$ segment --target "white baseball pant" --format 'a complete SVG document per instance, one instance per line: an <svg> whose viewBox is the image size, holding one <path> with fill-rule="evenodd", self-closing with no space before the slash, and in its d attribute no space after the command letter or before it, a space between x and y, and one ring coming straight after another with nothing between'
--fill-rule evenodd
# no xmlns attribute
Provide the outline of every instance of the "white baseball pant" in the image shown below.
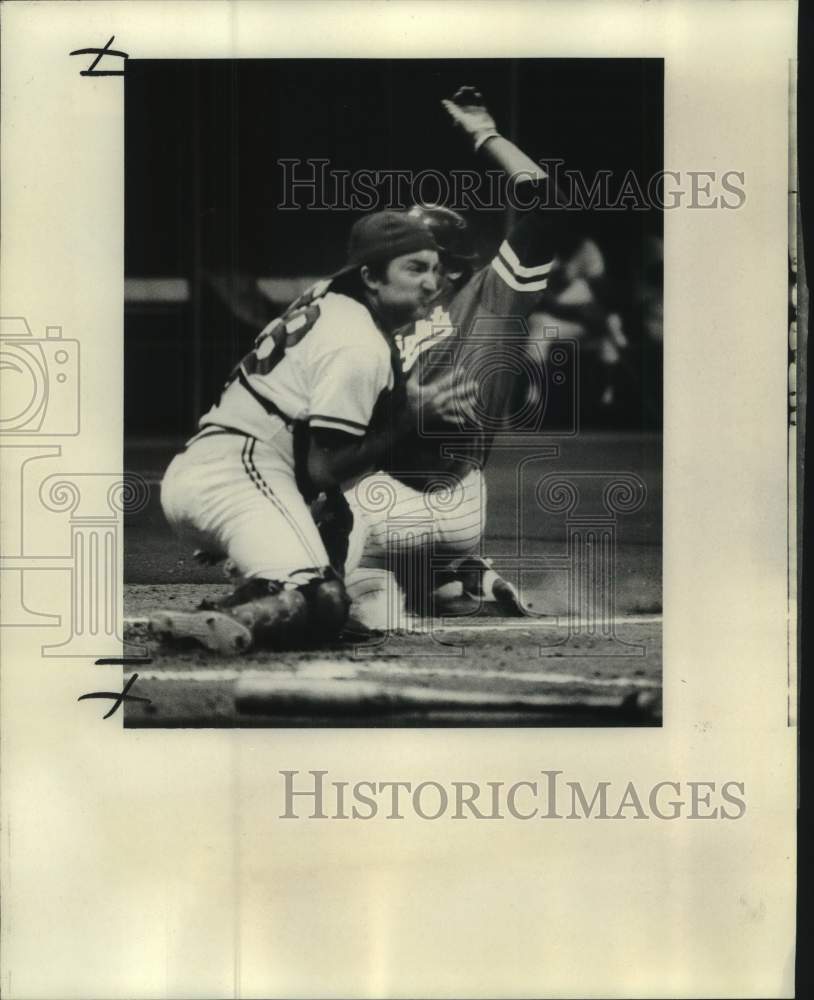
<svg viewBox="0 0 814 1000"><path fill-rule="evenodd" d="M433 586L434 573L454 560L479 551L486 521L486 487L482 472L475 468L461 480L451 479L449 488L428 492L417 490L384 473L367 475L345 494L355 518L349 544L345 578L346 588L353 602L353 614L370 627L397 628L404 613L404 588L423 594Z"/></svg>
<svg viewBox="0 0 814 1000"><path fill-rule="evenodd" d="M280 428L270 441L262 441L241 434L217 430L203 432L189 443L188 448L173 459L162 481L161 502L168 521L179 536L196 548L231 559L241 577L259 577L297 587L323 575L330 562L309 508L298 489L295 478L291 433L280 421Z"/></svg>

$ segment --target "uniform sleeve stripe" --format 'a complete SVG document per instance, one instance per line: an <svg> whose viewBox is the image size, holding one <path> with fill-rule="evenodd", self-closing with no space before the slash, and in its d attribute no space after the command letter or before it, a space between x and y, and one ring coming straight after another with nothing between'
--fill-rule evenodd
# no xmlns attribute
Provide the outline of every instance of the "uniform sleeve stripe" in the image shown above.
<svg viewBox="0 0 814 1000"><path fill-rule="evenodd" d="M495 257L491 262L491 266L505 283L511 288L516 291L523 292L530 292L541 291L547 288L548 278L543 278L537 281L520 281L508 270L503 262L499 257Z"/></svg>
<svg viewBox="0 0 814 1000"><path fill-rule="evenodd" d="M543 264L530 267L523 266L519 259L508 242L504 240L497 252L517 278L530 278L545 275L549 273L553 265L553 260Z"/></svg>
<svg viewBox="0 0 814 1000"><path fill-rule="evenodd" d="M330 427L343 430L350 434L363 435L367 429L366 425L353 421L342 418L318 414L312 414L309 419L309 423L314 426Z"/></svg>

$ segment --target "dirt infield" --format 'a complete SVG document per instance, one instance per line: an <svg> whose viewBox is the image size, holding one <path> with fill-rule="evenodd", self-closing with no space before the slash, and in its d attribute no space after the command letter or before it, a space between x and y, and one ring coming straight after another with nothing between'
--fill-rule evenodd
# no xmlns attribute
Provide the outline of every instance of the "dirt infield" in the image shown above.
<svg viewBox="0 0 814 1000"><path fill-rule="evenodd" d="M131 653L149 657L127 669L138 673L136 693L151 702L126 702L126 726L218 727L229 726L398 726L659 725L661 718L661 620L656 616L617 619L604 628L575 634L561 618L509 619L480 616L419 622L413 631L343 641L310 650L253 653L229 660L201 650L166 649L148 637L144 614L157 596L174 603L168 589L182 589L186 607L195 592L211 594L213 588L188 585L183 588L129 587L127 601L131 610L125 626Z"/></svg>
<svg viewBox="0 0 814 1000"><path fill-rule="evenodd" d="M126 701L126 726L398 726L659 725L661 720L661 441L659 435L582 434L575 440L557 439L559 457L534 459L534 447L552 443L549 438L524 442L523 451L496 451L486 469L489 494L487 531L482 554L493 557L496 569L515 583L540 617L531 619L498 619L482 616L419 623L416 630L304 651L252 654L228 661L202 651L161 649L147 639L145 616L154 609L193 610L203 598L226 592L222 570L198 566L172 537L160 510L158 484L173 449L165 444L127 448L126 466L144 477L150 490L149 503L125 524L125 612L127 637L148 658L126 668L139 674L131 693L150 699L150 703ZM615 517L610 612L592 627L567 621L573 602L573 579L563 564L569 528L564 515L546 513L537 502L536 486L551 470L573 478L579 487L580 515L604 512L602 486L609 476L634 470L646 486L646 503L634 513ZM551 567L543 569L541 560L553 559Z"/></svg>

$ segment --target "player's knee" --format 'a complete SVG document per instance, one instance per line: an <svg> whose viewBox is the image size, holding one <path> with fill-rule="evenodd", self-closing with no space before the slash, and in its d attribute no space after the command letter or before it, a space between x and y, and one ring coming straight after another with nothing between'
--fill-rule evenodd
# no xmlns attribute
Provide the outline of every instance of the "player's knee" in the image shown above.
<svg viewBox="0 0 814 1000"><path fill-rule="evenodd" d="M311 589L310 598L310 609L309 624L323 637L337 636L344 626L347 620L351 602L343 583L337 579L315 581Z"/></svg>

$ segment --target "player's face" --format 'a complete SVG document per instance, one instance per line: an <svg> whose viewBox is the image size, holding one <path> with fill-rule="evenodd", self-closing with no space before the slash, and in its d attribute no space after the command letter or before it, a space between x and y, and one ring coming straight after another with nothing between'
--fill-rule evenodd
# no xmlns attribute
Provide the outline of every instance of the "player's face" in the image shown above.
<svg viewBox="0 0 814 1000"><path fill-rule="evenodd" d="M393 318L403 322L419 319L426 315L439 287L439 260L437 252L430 250L422 250L394 258L389 262L383 281L377 284L376 291L380 308Z"/></svg>

